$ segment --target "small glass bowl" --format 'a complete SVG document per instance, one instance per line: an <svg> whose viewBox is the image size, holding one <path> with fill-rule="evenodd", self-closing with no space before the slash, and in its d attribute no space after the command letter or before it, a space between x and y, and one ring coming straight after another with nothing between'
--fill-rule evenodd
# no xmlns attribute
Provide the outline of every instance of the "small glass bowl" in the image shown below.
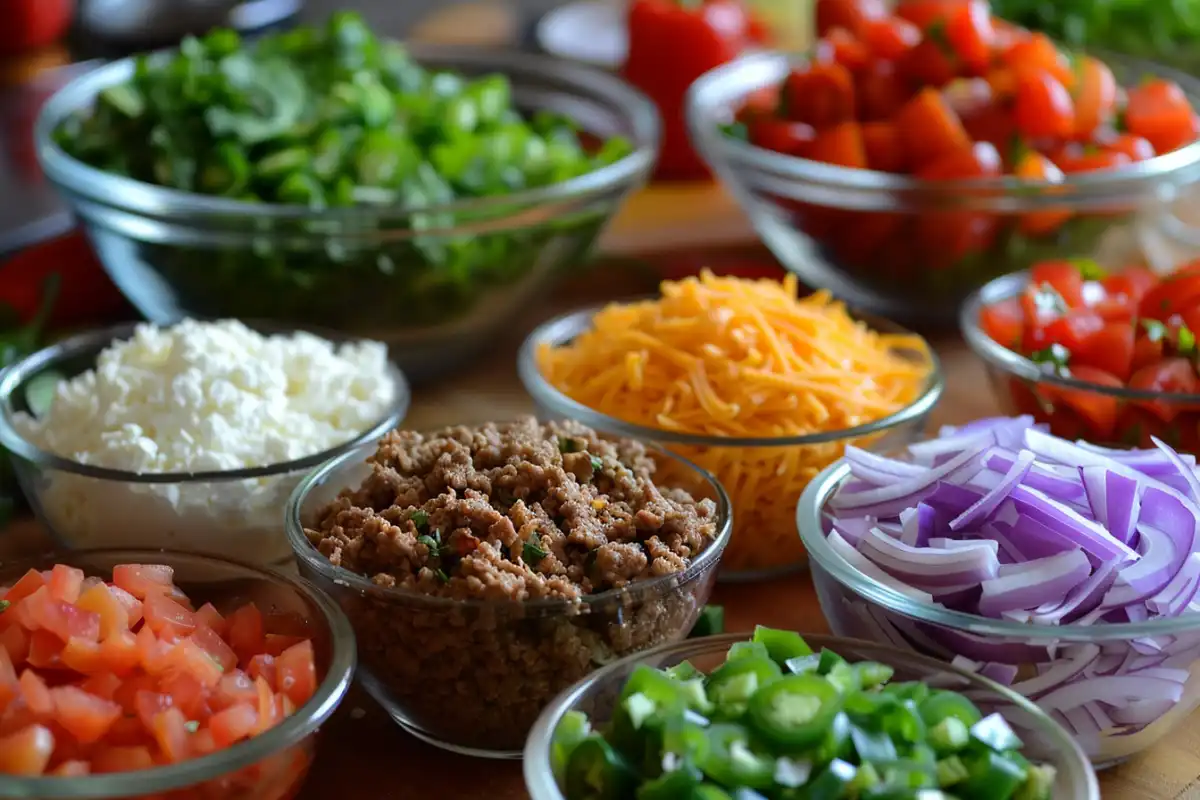
<svg viewBox="0 0 1200 800"><path fill-rule="evenodd" d="M598 667L665 642L679 641L689 633L711 595L719 562L732 530L729 501L719 483L704 471L671 454L656 451L658 464L677 464L670 484L717 503L717 537L683 572L647 580L573 601L560 600L512 601L437 598L404 589L380 587L366 577L334 565L309 542L303 528L346 487L358 487L371 470L365 459L375 453L375 444L359 446L319 467L298 486L287 504L286 529L302 573L336 601L350 619L360 641L360 680L368 691L403 729L438 747L473 757L519 759L526 735L544 706L563 690Z"/></svg>
<svg viewBox="0 0 1200 800"><path fill-rule="evenodd" d="M1005 413L1031 415L1039 422L1047 423L1054 435L1071 440L1083 439L1098 444L1121 447L1154 447L1150 437L1155 436L1186 452L1200 451L1200 394L1146 391L1100 385L1051 373L1026 357L993 340L981 327L980 317L985 307L1019 296L1029 284L1029 272L1020 272L994 279L969 298L960 311L960 328L969 346L984 363L994 394Z"/></svg>
<svg viewBox="0 0 1200 800"><path fill-rule="evenodd" d="M910 405L889 416L858 427L803 436L750 438L707 436L646 427L624 421L578 403L548 382L537 365L537 352L544 346L564 346L590 327L599 306L556 317L535 329L524 342L518 354L518 371L525 389L533 398L542 418L569 418L608 434L655 442L712 472L730 494L735 514L733 538L722 562L721 581L763 580L803 568L807 558L794 533L794 505L804 485L823 467L841 457L847 444L874 450L888 450L905 446L922 435L930 412L940 398L945 385L938 359L928 344L921 350L896 350L901 357L929 365L930 371L925 387ZM795 492L781 493L778 486L760 487L746 481L743 470L746 464L759 464L764 471L777 473L799 462L805 464L800 475L790 483ZM909 333L889 322L863 316L864 320L875 330L887 333Z"/></svg>
<svg viewBox="0 0 1200 800"><path fill-rule="evenodd" d="M780 261L809 285L826 288L858 307L901 321L950 324L963 298L989 280L1065 252L1093 257L1109 267L1114 248L1129 238L1140 214L1161 211L1170 191L1200 178L1200 142L1118 169L1068 175L1064 182L1052 186L1009 176L985 179L934 181L864 169L852 169L770 151L729 137L721 130L751 93L778 85L793 67L808 63L804 55L770 52L743 57L706 73L691 86L686 100L689 135L697 150L748 215L760 237ZM1194 107L1200 108L1200 80L1147 61L1107 53L1103 58L1123 85L1135 85L1147 75L1177 80Z"/></svg>
<svg viewBox="0 0 1200 800"><path fill-rule="evenodd" d="M1017 669L1013 690L1024 694L1070 732L1098 769L1114 765L1154 745L1186 720L1200 702L1200 613L1135 623L1066 624L1041 626L983 617L912 599L864 575L841 557L827 541L823 512L826 502L851 472L845 463L831 465L809 485L797 507L797 527L811 558L811 571L821 608L834 634L884 643L948 661L960 657L1001 671ZM1183 682L1177 693L1159 692L1164 681ZM1130 678L1115 689L1107 679L1115 671ZM1056 676L1039 686L1038 677L1053 669Z"/></svg>
<svg viewBox="0 0 1200 800"><path fill-rule="evenodd" d="M294 486L314 467L364 441L372 441L402 423L412 397L405 376L395 367L390 368L396 390L394 400L382 418L351 441L329 450L289 462L247 469L200 473L136 473L81 463L40 449L23 435L13 420L18 412L31 413L27 389L42 376L72 377L94 367L99 353L115 341L131 338L136 326L127 324L80 334L42 349L0 373L0 444L9 451L16 476L34 512L60 545L70 548L122 547L127 548L162 548L242 559L254 563L280 565L291 561L292 554L282 530L280 514ZM353 341L353 337L319 332L334 343ZM285 332L281 327L253 326L265 333Z"/></svg>
<svg viewBox="0 0 1200 800"><path fill-rule="evenodd" d="M297 795L315 755L318 728L333 714L351 686L356 658L355 637L350 624L335 604L307 581L239 562L203 556L155 550L80 550L48 554L33 560L6 563L0 570L0 585L10 585L30 568L45 570L59 562L82 569L87 575L111 579L113 566L134 563L170 565L175 571L175 582L196 603L209 602L224 613L252 601L265 613L279 613L303 619L313 642L320 681L314 696L291 716L264 733L213 754L167 766L133 772L94 775L78 778L0 776L0 798L36 798L40 800L113 800L167 796L187 800L289 800Z"/></svg>
<svg viewBox="0 0 1200 800"><path fill-rule="evenodd" d="M1024 741L1024 753L1032 762L1049 764L1057 770L1054 800L1100 800L1098 781L1083 752L1066 731L1024 698L989 680L946 664L905 651L857 640L805 634L804 639L816 650L827 648L850 661L873 660L895 667L895 681L921 680L945 689L968 693L984 713L1001 712ZM552 738L559 722L568 711L582 711L595 721L607 721L625 683L636 667L646 665L660 669L672 667L686 660L706 673L723 663L732 644L746 640L746 634L725 634L662 646L608 666L560 695L542 714L530 734L525 750L524 778L532 800L564 800L552 774L550 756Z"/></svg>

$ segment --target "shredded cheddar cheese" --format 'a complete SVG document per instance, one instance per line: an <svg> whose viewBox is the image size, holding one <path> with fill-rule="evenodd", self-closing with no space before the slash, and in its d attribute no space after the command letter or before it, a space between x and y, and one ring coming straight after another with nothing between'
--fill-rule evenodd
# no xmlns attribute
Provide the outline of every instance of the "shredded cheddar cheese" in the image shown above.
<svg viewBox="0 0 1200 800"><path fill-rule="evenodd" d="M537 355L540 370L549 382L577 402L621 420L658 429L718 437L769 438L796 437L856 427L893 414L914 401L924 391L932 363L921 337L881 334L854 319L825 291L798 300L796 279L790 275L781 282L718 277L706 271L697 278L662 283L660 299L607 306L594 317L592 328L562 347L543 346ZM802 562L804 555L794 527L794 506L805 485L824 467L841 456L846 440L826 444L738 447L669 445L672 449L706 468L722 481L734 504L735 531L723 563L732 571L757 571Z"/></svg>

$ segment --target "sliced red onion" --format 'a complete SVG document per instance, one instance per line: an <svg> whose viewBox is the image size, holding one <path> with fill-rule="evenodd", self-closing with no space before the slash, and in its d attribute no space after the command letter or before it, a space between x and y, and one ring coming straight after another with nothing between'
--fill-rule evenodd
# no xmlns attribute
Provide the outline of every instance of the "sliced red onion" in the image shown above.
<svg viewBox="0 0 1200 800"><path fill-rule="evenodd" d="M902 530L901 541L908 545L916 547L923 546L928 542L930 532L934 529L936 513L933 507L923 503L919 503L913 508L905 509L900 515Z"/></svg>
<svg viewBox="0 0 1200 800"><path fill-rule="evenodd" d="M1035 677L1011 684L1013 689L1030 698L1036 698L1075 678L1096 661L1100 654L1100 647L1092 643L1066 648L1061 652L1058 660L1046 671Z"/></svg>
<svg viewBox="0 0 1200 800"><path fill-rule="evenodd" d="M1167 713L1174 707L1177 700L1173 699L1165 699L1157 698L1134 699L1124 704L1110 706L1107 712L1112 721L1119 725L1129 725L1143 727L1152 723Z"/></svg>
<svg viewBox="0 0 1200 800"><path fill-rule="evenodd" d="M1076 475L1062 474L1052 467L1035 462L1025 479L1025 483L1031 487L1062 499L1078 500L1084 497L1084 489ZM984 464L990 469L1005 474L1016 462L1017 457L1016 453L998 448L993 448L984 455Z"/></svg>
<svg viewBox="0 0 1200 800"><path fill-rule="evenodd" d="M962 455L967 452L978 452L995 444L995 436L990 431L954 435L915 443L907 447L912 463L928 468L933 467L939 458ZM945 466L946 461L940 466Z"/></svg>
<svg viewBox="0 0 1200 800"><path fill-rule="evenodd" d="M1152 441L1167 458L1177 471L1186 480L1189 490L1187 496L1193 503L1200 502L1200 481L1194 471L1194 461L1190 464L1185 461L1182 456L1164 442L1156 437L1151 437Z"/></svg>
<svg viewBox="0 0 1200 800"><path fill-rule="evenodd" d="M868 532L858 544L858 551L895 578L911 583L917 583L927 586L942 586L975 585L996 575L999 565L994 551L982 544L950 550L913 547L886 535L876 528Z"/></svg>
<svg viewBox="0 0 1200 800"><path fill-rule="evenodd" d="M1079 469L1089 504L1096 521L1105 526L1116 539L1128 545L1132 538L1138 520L1141 504L1139 488L1136 480L1099 466L1086 466Z"/></svg>
<svg viewBox="0 0 1200 800"><path fill-rule="evenodd" d="M952 531L964 530L986 519L1013 491L1027 476L1036 458L1032 451L1022 450L1011 467L1004 475L998 484L956 518L950 522L949 526Z"/></svg>
<svg viewBox="0 0 1200 800"><path fill-rule="evenodd" d="M1038 697L1038 705L1045 710L1063 710L1077 707L1089 702L1099 701L1118 707L1128 702L1148 699L1169 700L1176 703L1182 696L1183 684L1172 680L1145 677L1138 675L1101 676L1078 682L1069 683Z"/></svg>
<svg viewBox="0 0 1200 800"><path fill-rule="evenodd" d="M830 507L836 512L855 512L879 516L896 514L920 500L922 495L932 490L940 479L977 460L982 451L981 446L960 453L941 466L928 470L920 476L899 479L889 485L865 491L852 493L838 492L830 501Z"/></svg>
<svg viewBox="0 0 1200 800"><path fill-rule="evenodd" d="M1096 608L1101 602L1104 595L1116 580L1117 569L1115 563L1101 564L1085 581L1073 589L1061 603L1055 604L1049 608L1042 606L1036 609L1031 621L1035 624L1058 624L1064 621L1068 622Z"/></svg>
<svg viewBox="0 0 1200 800"><path fill-rule="evenodd" d="M905 595L914 600L925 602L932 602L932 596L926 593L906 585L902 582L897 580L878 567L843 539L836 530L829 534L828 539L829 543L842 558L865 575L879 583Z"/></svg>
<svg viewBox="0 0 1200 800"><path fill-rule="evenodd" d="M1107 448L1081 441L1077 443L1080 448L1101 454L1128 467L1153 477L1173 473L1177 468L1174 463L1161 449L1144 449L1122 450ZM1194 467L1196 463L1195 457L1189 454L1179 454L1184 464Z"/></svg>
<svg viewBox="0 0 1200 800"><path fill-rule="evenodd" d="M1189 553L1183 564L1168 584L1159 592L1145 601L1149 611L1165 616L1177 616L1195 596L1197 581L1200 581L1200 553Z"/></svg>
<svg viewBox="0 0 1200 800"><path fill-rule="evenodd" d="M1147 525L1138 525L1140 561L1119 571L1114 585L1105 595L1101 604L1102 608L1126 607L1139 602L1162 590L1170 581L1187 553L1178 553L1172 537L1164 531Z"/></svg>
<svg viewBox="0 0 1200 800"><path fill-rule="evenodd" d="M926 469L910 462L885 457L848 444L845 449L845 459L851 465L853 474L861 478L865 477L860 470L866 470L871 473L889 475L893 477L910 477L922 474Z"/></svg>
<svg viewBox="0 0 1200 800"><path fill-rule="evenodd" d="M870 530L876 526L877 520L873 517L851 517L838 519L833 522L833 526L846 541L852 545L856 546L866 534Z"/></svg>
<svg viewBox="0 0 1200 800"><path fill-rule="evenodd" d="M936 549L969 549L978 546L983 546L989 548L993 553L998 555L999 546L996 541L989 539L956 540L943 537L940 537L929 540L929 546Z"/></svg>
<svg viewBox="0 0 1200 800"><path fill-rule="evenodd" d="M1083 551L1077 549L1049 557L1007 566L1008 574L983 581L978 611L985 616L999 616L1004 610L1031 609L1045 603L1064 599L1071 589L1086 579L1091 574L1091 565Z"/></svg>
<svg viewBox="0 0 1200 800"><path fill-rule="evenodd" d="M1125 543L1118 540L1101 525L1082 516L1078 512L1037 490L1022 486L1016 486L1011 496L1021 512L1049 526L1070 532L1084 550L1104 560L1114 559L1137 560L1140 556Z"/></svg>

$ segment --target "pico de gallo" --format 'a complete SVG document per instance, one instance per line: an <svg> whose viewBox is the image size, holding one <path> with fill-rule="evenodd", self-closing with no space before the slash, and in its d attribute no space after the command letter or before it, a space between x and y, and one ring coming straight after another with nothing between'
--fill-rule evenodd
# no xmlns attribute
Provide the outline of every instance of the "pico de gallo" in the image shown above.
<svg viewBox="0 0 1200 800"><path fill-rule="evenodd" d="M1097 391L1068 389L1043 383L1031 387L1016 379L1011 386L1013 399L1022 413L1031 413L1050 423L1055 435L1136 446L1152 446L1151 436L1190 452L1200 451L1200 413L1195 406L1171 397L1200 393L1200 259L1161 277L1143 268L1132 267L1108 275L1089 260L1046 261L1033 266L1027 287L1020 295L983 308L978 323L990 338L1038 363L1047 373L1097 385ZM1121 398L1119 389L1162 394L1152 399Z"/></svg>
<svg viewBox="0 0 1200 800"><path fill-rule="evenodd" d="M296 620L286 619L287 633L277 632L275 615L265 614L252 603L220 611L209 602L196 607L175 584L171 567L160 565L118 565L109 582L62 563L47 570L32 569L0 593L0 775L78 777L159 767L214 753L274 727L314 696L318 682L312 641L300 635ZM307 755L287 752L283 765L265 761L221 778L226 789L253 789L264 797L289 797L307 768ZM197 787L195 796L187 788L171 795L183 798L213 796L207 788Z"/></svg>

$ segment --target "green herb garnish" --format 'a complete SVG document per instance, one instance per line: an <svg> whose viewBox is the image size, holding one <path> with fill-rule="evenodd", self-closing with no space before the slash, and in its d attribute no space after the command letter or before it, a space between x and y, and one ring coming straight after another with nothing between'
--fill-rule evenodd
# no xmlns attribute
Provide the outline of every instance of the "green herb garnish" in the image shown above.
<svg viewBox="0 0 1200 800"><path fill-rule="evenodd" d="M1196 351L1196 336L1187 326L1181 326L1178 330L1176 336L1176 349L1179 354L1184 356L1193 355Z"/></svg>
<svg viewBox="0 0 1200 800"><path fill-rule="evenodd" d="M2 613L8 609L11 605L11 602L6 600L0 600L0 613Z"/></svg>
<svg viewBox="0 0 1200 800"><path fill-rule="evenodd" d="M591 466L594 472L598 472L602 470L603 466L603 460L596 456L591 456L590 461Z"/></svg>
<svg viewBox="0 0 1200 800"><path fill-rule="evenodd" d="M1094 259L1086 258L1073 258L1069 260L1077 269L1084 280L1089 281L1097 281L1101 280L1107 276L1107 271L1097 263Z"/></svg>
<svg viewBox="0 0 1200 800"><path fill-rule="evenodd" d="M435 574L438 579L441 583L448 583L449 577L445 571L441 569L435 570Z"/></svg>
<svg viewBox="0 0 1200 800"><path fill-rule="evenodd" d="M429 518L428 513L423 510L417 510L409 517L418 530L421 530L427 527Z"/></svg>
<svg viewBox="0 0 1200 800"><path fill-rule="evenodd" d="M200 725L199 721L193 720L187 720L184 725L185 730L189 733L196 733L199 729Z"/></svg>
<svg viewBox="0 0 1200 800"><path fill-rule="evenodd" d="M1060 315L1065 313L1068 309L1065 301L1055 288L1048 283L1044 283L1036 288L1034 296L1035 308L1039 314L1044 313L1052 315Z"/></svg>
<svg viewBox="0 0 1200 800"><path fill-rule="evenodd" d="M1068 374L1067 366L1070 359L1070 351L1061 344L1053 343L1049 347L1030 353L1029 359L1035 363L1047 367L1053 372L1064 376Z"/></svg>
<svg viewBox="0 0 1200 800"><path fill-rule="evenodd" d="M439 542L432 537L427 535L422 535L417 538L417 542L426 546L431 554L437 554L439 547Z"/></svg>
<svg viewBox="0 0 1200 800"><path fill-rule="evenodd" d="M569 437L560 437L558 439L558 448L561 453L566 454L574 453L583 451L584 447L583 443L576 439Z"/></svg>
<svg viewBox="0 0 1200 800"><path fill-rule="evenodd" d="M1141 323L1147 335L1147 338L1152 342L1157 342L1163 339L1166 334L1166 327L1161 321L1150 319L1142 319Z"/></svg>
<svg viewBox="0 0 1200 800"><path fill-rule="evenodd" d="M544 558L548 555L547 551L542 548L535 534L523 543L522 555L522 559L534 567Z"/></svg>

